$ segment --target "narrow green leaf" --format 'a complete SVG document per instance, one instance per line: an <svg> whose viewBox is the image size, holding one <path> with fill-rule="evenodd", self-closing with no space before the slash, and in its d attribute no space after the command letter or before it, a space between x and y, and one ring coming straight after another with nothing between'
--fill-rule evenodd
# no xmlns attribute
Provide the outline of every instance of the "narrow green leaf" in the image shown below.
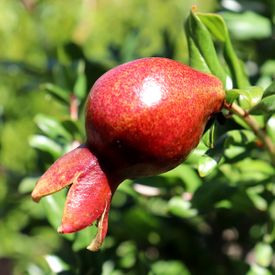
<svg viewBox="0 0 275 275"><path fill-rule="evenodd" d="M255 106L250 110L250 113L254 115L266 114L270 114L271 115L275 113L275 94L264 98Z"/></svg>
<svg viewBox="0 0 275 275"><path fill-rule="evenodd" d="M243 88L249 86L248 78L245 74L244 69L237 56L233 48L228 30L224 20L221 16L217 14L207 13L200 13L196 13L213 37L224 44L224 55L226 60L227 60L230 71L231 76L232 76L233 80L234 87ZM226 86L227 90L232 88L232 80L227 75Z"/></svg>
<svg viewBox="0 0 275 275"><path fill-rule="evenodd" d="M75 234L75 240L74 240L72 248L73 248L73 251L78 251L82 249L86 248L96 234L97 232L97 228L95 225L87 227L83 230L80 231Z"/></svg>
<svg viewBox="0 0 275 275"><path fill-rule="evenodd" d="M226 39L224 51L224 56L230 70L230 73L232 77L233 81L233 86L240 89L249 87L250 85L248 78L243 65L241 61L239 60L231 42L229 35L228 35L227 39Z"/></svg>
<svg viewBox="0 0 275 275"><path fill-rule="evenodd" d="M260 73L267 76L271 76L275 75L275 60L269 59L271 60L268 60L262 65L260 69Z"/></svg>
<svg viewBox="0 0 275 275"><path fill-rule="evenodd" d="M270 96L275 95L275 81L273 81L269 87L265 90L263 94L263 98L269 97Z"/></svg>
<svg viewBox="0 0 275 275"><path fill-rule="evenodd" d="M150 266L151 271L147 274L152 275L157 275L172 274L191 275L191 273L185 265L180 261L172 260L167 261L161 260L159 260L155 262Z"/></svg>
<svg viewBox="0 0 275 275"><path fill-rule="evenodd" d="M255 255L256 263L264 267L268 267L271 263L273 255L273 251L272 247L268 244L264 243L258 243L255 248Z"/></svg>
<svg viewBox="0 0 275 275"><path fill-rule="evenodd" d="M248 196L253 203L255 207L256 208L261 211L266 211L267 209L267 201L258 193L261 193L257 190L259 186L255 186L257 187L251 187L246 190Z"/></svg>
<svg viewBox="0 0 275 275"><path fill-rule="evenodd" d="M48 136L54 139L60 136L64 137L65 139L69 141L71 140L71 136L69 132L62 126L62 124L55 119L45 115L41 114L37 115L36 115L34 119L38 127Z"/></svg>
<svg viewBox="0 0 275 275"><path fill-rule="evenodd" d="M190 153L188 157L185 161L185 163L197 168L198 166L199 161L201 156L204 155L209 148L205 145L203 141L201 140L198 146Z"/></svg>
<svg viewBox="0 0 275 275"><path fill-rule="evenodd" d="M62 147L51 139L41 135L35 135L30 138L29 142L32 147L40 150L49 153L55 158L59 157L62 153Z"/></svg>
<svg viewBox="0 0 275 275"><path fill-rule="evenodd" d="M43 205L47 218L52 226L57 229L61 222L62 217L63 213L63 209L65 202L66 194L66 190L64 189L52 195L47 196L42 199L40 203ZM75 235L71 234L64 234L62 236L70 240L74 239Z"/></svg>
<svg viewBox="0 0 275 275"><path fill-rule="evenodd" d="M239 93L238 102L240 106L241 107L246 110L248 110L255 106L259 103L261 99L263 94L263 90L261 87L251 86L252 87L248 87L245 89L234 89L235 92Z"/></svg>
<svg viewBox="0 0 275 275"><path fill-rule="evenodd" d="M225 146L226 148L229 144L240 145L244 145L253 142L255 139L255 135L251 130L247 130L241 129L243 130L233 130L226 132L225 137L226 135Z"/></svg>
<svg viewBox="0 0 275 275"><path fill-rule="evenodd" d="M174 197L169 201L168 206L170 213L173 213L172 214L182 218L191 218L197 215L197 210L191 208L191 204L189 201L185 201L183 198L179 197Z"/></svg>
<svg viewBox="0 0 275 275"><path fill-rule="evenodd" d="M84 61L80 61L78 65L77 72L77 78L75 83L73 89L74 94L81 100L82 100L86 97L87 89L87 80L85 74L85 65Z"/></svg>
<svg viewBox="0 0 275 275"><path fill-rule="evenodd" d="M237 98L238 100L239 95L240 95L238 91L239 90L235 90L233 89L231 90L227 90L226 93L226 101L228 104L232 104Z"/></svg>
<svg viewBox="0 0 275 275"><path fill-rule="evenodd" d="M70 101L69 96L69 91L66 90L61 88L58 86L51 83L46 83L41 85L41 88L45 90L50 94L61 102L67 104L69 104Z"/></svg>
<svg viewBox="0 0 275 275"><path fill-rule="evenodd" d="M191 36L189 36L187 37L189 52L189 65L193 68L206 73L211 73L209 68L205 60L202 56L199 50L196 46Z"/></svg>
<svg viewBox="0 0 275 275"><path fill-rule="evenodd" d="M62 260L63 259L55 255L45 255L44 257L52 273L50 274L67 274L67 271L69 274L70 267L67 263Z"/></svg>
<svg viewBox="0 0 275 275"><path fill-rule="evenodd" d="M189 24L190 34L195 41L202 55L206 60L208 65L213 73L221 79L227 89L232 89L232 87L245 88L249 86L249 82L247 77L244 71L244 68L238 58L233 48L226 24L221 16L216 14L208 13L204 13L196 12L194 16L196 15L202 23L197 22L197 29L201 29L201 33L197 34L193 26L193 33L190 23ZM211 42L209 37L207 41L207 36L206 31L208 31L213 37L224 45L224 56L228 64L227 64L230 70L230 77L224 69L220 64L218 57L213 56L214 52L216 51L211 37ZM201 44L197 44L201 41L195 39L198 35L202 36L204 35L205 45L201 42ZM205 30L203 33L201 25L205 26ZM220 74L215 71L215 69L220 69ZM212 61L207 58L213 58L212 64L208 62ZM206 51L208 51L208 55L206 55ZM212 41L212 46L210 46L211 43ZM233 81L233 87L232 84L232 79ZM200 49L199 45L201 45Z"/></svg>
<svg viewBox="0 0 275 275"><path fill-rule="evenodd" d="M19 185L18 189L19 193L24 194L32 191L34 187L36 182L39 179L36 177L27 177L23 179L19 184Z"/></svg>
<svg viewBox="0 0 275 275"><path fill-rule="evenodd" d="M275 143L275 113L267 122L266 126L266 130L268 134L274 143Z"/></svg>
<svg viewBox="0 0 275 275"><path fill-rule="evenodd" d="M250 269L247 273L247 275L272 275L273 273L268 270L268 269L256 264L252 264Z"/></svg>
<svg viewBox="0 0 275 275"><path fill-rule="evenodd" d="M186 24L187 32L192 38L201 55L210 69L212 73L218 77L222 81L225 86L226 82L227 75L225 72L224 67L220 63L212 39L211 35L204 24L201 21L195 12L191 12L187 20Z"/></svg>
<svg viewBox="0 0 275 275"><path fill-rule="evenodd" d="M271 36L272 32L270 21L265 17L253 12L249 11L241 14L229 12L223 12L222 15L226 22L228 26L230 32L232 36L238 40L261 39L266 38Z"/></svg>
<svg viewBox="0 0 275 275"><path fill-rule="evenodd" d="M219 41L224 42L226 41L228 35L228 31L224 21L220 15L212 13L203 13L197 12L198 17L200 18L203 24L204 24L214 37L216 39Z"/></svg>
<svg viewBox="0 0 275 275"><path fill-rule="evenodd" d="M215 170L215 169L218 165L219 160L215 160L215 159L207 155L205 155L201 157L199 161L198 168L199 175L202 177L204 177L208 175Z"/></svg>

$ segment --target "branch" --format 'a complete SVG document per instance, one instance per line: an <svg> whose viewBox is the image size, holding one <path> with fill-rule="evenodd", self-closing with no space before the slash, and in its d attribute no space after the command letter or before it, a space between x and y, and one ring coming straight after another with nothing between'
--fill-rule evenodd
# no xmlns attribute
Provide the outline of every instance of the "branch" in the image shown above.
<svg viewBox="0 0 275 275"><path fill-rule="evenodd" d="M79 112L78 107L79 103L77 98L73 93L70 97L70 115L71 119L76 121L77 119L78 121L78 110Z"/></svg>
<svg viewBox="0 0 275 275"><path fill-rule="evenodd" d="M247 124L259 139L260 139L267 150L270 156L273 166L275 166L275 146L272 141L262 128L261 128L256 120L246 111L236 104L235 103L229 104L225 102L224 101L224 106L225 108L239 117Z"/></svg>

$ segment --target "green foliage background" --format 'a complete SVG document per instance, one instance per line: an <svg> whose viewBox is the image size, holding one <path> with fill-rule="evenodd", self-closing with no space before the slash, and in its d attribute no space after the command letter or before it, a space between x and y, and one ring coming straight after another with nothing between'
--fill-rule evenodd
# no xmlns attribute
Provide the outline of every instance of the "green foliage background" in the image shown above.
<svg viewBox="0 0 275 275"><path fill-rule="evenodd" d="M56 233L55 229L60 222L65 193L60 193L45 199L38 206L31 201L30 194L36 180L55 159L71 148L73 143L84 141L83 108L86 94L94 81L109 68L132 59L147 56L165 56L187 63L189 58L183 24L193 3L197 5L199 11L219 12L223 17L229 29L236 52L243 61L251 83L265 89L273 82L275 74L274 34L275 14L274 1L220 1L140 0L122 1L100 0L71 1L55 0L1 0L0 5L0 201L0 274L210 274L273 274L275 270L273 251L275 247L274 214L274 170L264 150L255 146L255 135L243 128L236 118L218 127L218 135L228 134L233 139L222 153L227 160L216 165L214 171L209 171L209 165L199 169L198 158L207 150L209 131L205 136L199 147L183 165L163 175L123 183L114 197L110 218L109 233L102 250L97 253L89 253L85 248L95 231L94 227L63 238ZM258 116L259 123L265 124L269 136L275 141L275 118L273 110L268 116ZM79 101L80 116L78 120L71 119L69 108L73 92ZM258 96L257 92L248 91L238 99L244 109ZM158 195L144 195L141 190L149 186Z"/></svg>

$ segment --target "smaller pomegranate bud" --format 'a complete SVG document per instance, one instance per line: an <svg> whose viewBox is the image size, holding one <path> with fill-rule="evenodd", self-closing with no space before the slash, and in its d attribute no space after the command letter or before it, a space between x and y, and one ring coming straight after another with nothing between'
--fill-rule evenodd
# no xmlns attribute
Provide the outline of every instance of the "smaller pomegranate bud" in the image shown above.
<svg viewBox="0 0 275 275"><path fill-rule="evenodd" d="M83 145L68 153L56 161L40 179L34 189L32 194L34 201L39 201L41 197L51 194L65 187L70 186L66 201L61 225L58 230L61 233L71 233L82 229L97 221L98 233L88 248L94 251L99 249L106 235L108 226L108 217L112 195L120 182L127 178L141 177L158 174L169 170L180 164L197 145L203 133L206 123L213 114L220 111L223 105L225 94L221 83L216 77L196 71L189 67L178 62L164 58L143 58L121 65L111 70L98 79L89 93L86 106L86 124L87 142Z"/></svg>

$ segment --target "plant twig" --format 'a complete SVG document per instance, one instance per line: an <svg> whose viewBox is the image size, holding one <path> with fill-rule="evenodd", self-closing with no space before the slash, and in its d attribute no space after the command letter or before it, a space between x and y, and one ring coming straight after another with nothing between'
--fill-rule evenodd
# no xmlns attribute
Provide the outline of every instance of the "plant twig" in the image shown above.
<svg viewBox="0 0 275 275"><path fill-rule="evenodd" d="M78 110L79 112L78 107L79 103L77 98L73 93L70 97L70 115L71 119L76 121L77 119L78 121Z"/></svg>
<svg viewBox="0 0 275 275"><path fill-rule="evenodd" d="M225 108L239 117L250 127L255 134L261 141L267 150L270 156L273 166L275 166L275 145L269 137L265 132L259 125L257 121L246 111L236 104L235 103L229 104L225 101L224 106Z"/></svg>

